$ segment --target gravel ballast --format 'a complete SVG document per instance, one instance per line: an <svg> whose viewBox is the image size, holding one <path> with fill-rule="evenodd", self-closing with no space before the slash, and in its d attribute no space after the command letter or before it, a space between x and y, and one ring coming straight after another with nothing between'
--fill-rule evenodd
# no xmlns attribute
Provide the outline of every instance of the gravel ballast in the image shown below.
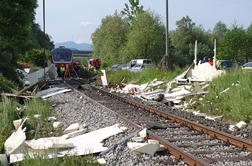
<svg viewBox="0 0 252 166"><path fill-rule="evenodd" d="M88 97L82 94L79 94L73 91L68 93L52 96L49 100L54 103L54 112L56 117L58 121L63 122L64 127L74 123L78 123L88 126L88 130L91 131L97 130L97 129L110 126L116 124L120 124L120 126L128 126L124 122L117 117L113 112L109 110L105 107L98 104ZM168 154L164 152L155 154L156 155L152 156L145 154L137 154L129 149L127 148L126 144L118 146L114 149L102 156L93 156L96 158L105 158L107 165L126 165L124 166L137 165L141 166L150 165L187 165L183 162L178 162L175 157ZM126 132L116 135L104 141L104 145L108 147L116 143L125 138L132 133L133 133L133 129L128 129Z"/></svg>

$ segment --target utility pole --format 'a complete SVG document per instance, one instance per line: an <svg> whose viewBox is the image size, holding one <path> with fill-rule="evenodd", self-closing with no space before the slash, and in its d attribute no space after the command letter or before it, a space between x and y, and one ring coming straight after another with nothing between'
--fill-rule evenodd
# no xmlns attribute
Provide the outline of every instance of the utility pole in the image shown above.
<svg viewBox="0 0 252 166"><path fill-rule="evenodd" d="M169 52L169 0L166 0L166 32L165 30L166 34L166 50L165 54L160 63L160 67L163 69L170 69L171 67L170 57Z"/></svg>
<svg viewBox="0 0 252 166"><path fill-rule="evenodd" d="M45 46L45 42L44 40L44 45L43 52L44 56L43 54L44 58L44 66L43 64L44 68L44 81L46 81L46 74L45 70L46 66L46 52L45 48L46 50ZM43 0L43 31L45 36L46 36L45 23L45 0Z"/></svg>
<svg viewBox="0 0 252 166"><path fill-rule="evenodd" d="M169 58L169 2L170 1L166 0L166 55L165 53L166 59L166 65L168 65L167 62L169 61L167 61Z"/></svg>

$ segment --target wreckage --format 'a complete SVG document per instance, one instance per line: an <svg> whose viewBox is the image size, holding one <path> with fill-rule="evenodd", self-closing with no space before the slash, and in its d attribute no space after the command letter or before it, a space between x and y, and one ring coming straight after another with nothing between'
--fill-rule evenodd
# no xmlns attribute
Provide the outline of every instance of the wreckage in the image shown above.
<svg viewBox="0 0 252 166"><path fill-rule="evenodd" d="M214 53L213 62L212 66L210 63L200 63L200 60L197 64L197 41L195 41L195 51L194 64L189 67L185 72L180 75L176 77L176 82L179 84L186 84L196 82L208 82L215 78L220 76L226 72L224 70L220 70L216 68L217 57L216 48L216 41L215 39L215 44Z"/></svg>

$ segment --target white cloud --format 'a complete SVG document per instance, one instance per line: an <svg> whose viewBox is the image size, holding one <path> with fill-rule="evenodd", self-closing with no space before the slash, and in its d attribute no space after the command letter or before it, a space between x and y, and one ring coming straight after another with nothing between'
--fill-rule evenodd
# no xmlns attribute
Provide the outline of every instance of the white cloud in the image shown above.
<svg viewBox="0 0 252 166"><path fill-rule="evenodd" d="M89 21L81 21L80 24L80 26L85 28L86 27L91 26L89 25L93 25L93 23Z"/></svg>

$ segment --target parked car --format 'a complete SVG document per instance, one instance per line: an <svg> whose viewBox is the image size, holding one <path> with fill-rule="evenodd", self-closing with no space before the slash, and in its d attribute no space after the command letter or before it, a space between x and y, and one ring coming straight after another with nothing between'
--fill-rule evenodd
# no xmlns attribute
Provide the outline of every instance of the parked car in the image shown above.
<svg viewBox="0 0 252 166"><path fill-rule="evenodd" d="M139 72L143 70L144 69L144 65L142 64L137 64L135 65L129 69L129 71L134 72Z"/></svg>
<svg viewBox="0 0 252 166"><path fill-rule="evenodd" d="M242 64L242 70L248 70L252 71L252 62L247 62L249 63L245 63L243 66Z"/></svg>
<svg viewBox="0 0 252 166"><path fill-rule="evenodd" d="M228 70L237 69L238 67L238 66L237 62L236 62L232 60L220 60L220 68L223 70Z"/></svg>
<svg viewBox="0 0 252 166"><path fill-rule="evenodd" d="M115 64L111 66L108 70L109 71L115 71L119 69L120 65L121 64Z"/></svg>

